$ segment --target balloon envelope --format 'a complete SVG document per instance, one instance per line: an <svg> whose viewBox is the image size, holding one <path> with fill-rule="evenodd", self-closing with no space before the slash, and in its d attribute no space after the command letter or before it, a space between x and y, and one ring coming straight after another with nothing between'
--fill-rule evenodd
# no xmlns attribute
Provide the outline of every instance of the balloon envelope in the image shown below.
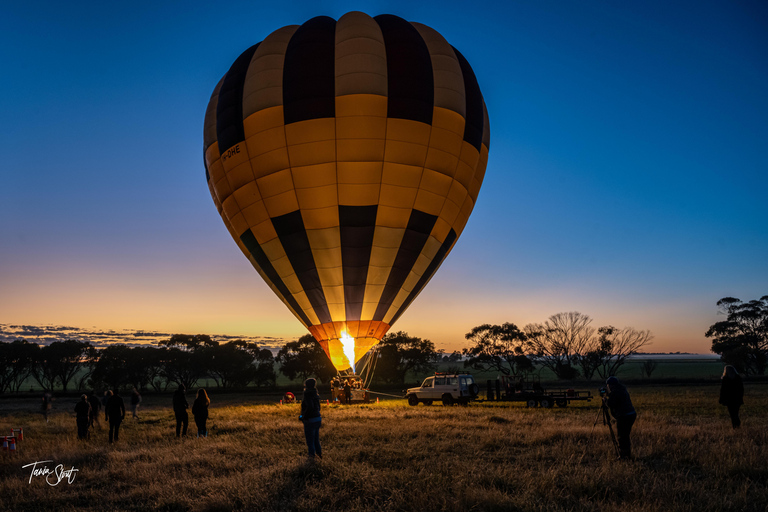
<svg viewBox="0 0 768 512"><path fill-rule="evenodd" d="M338 370L350 367L384 336L434 274L461 234L478 196L487 163L490 136L488 114L475 76L466 59L432 28L390 15L372 17L353 11L338 19L316 17L299 26L282 27L241 54L216 86L206 112L204 130L206 177L213 200L234 240L264 280L321 345Z"/></svg>

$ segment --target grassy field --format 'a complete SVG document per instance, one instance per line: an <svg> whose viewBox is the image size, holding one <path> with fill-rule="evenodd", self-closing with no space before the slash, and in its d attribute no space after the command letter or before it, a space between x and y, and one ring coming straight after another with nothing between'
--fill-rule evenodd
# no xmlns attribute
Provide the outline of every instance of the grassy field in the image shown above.
<svg viewBox="0 0 768 512"><path fill-rule="evenodd" d="M255 395L212 395L210 438L176 440L169 396L147 396L138 422L127 416L117 445L107 445L107 429L95 429L89 442L76 440L73 398L58 398L49 424L45 423L34 399L0 399L0 431L23 426L25 436L16 454L0 453L0 510L24 511L119 510L210 511L246 510L349 511L542 511L546 510L665 511L768 511L768 384L747 384L742 430L732 430L725 409L717 405L717 385L683 387L637 386L629 388L639 416L633 432L635 461L615 461L607 427L600 423L593 429L598 409L596 403L584 403L561 409L529 409L519 404L474 404L467 407L407 406L404 400L389 400L369 405L323 406L323 461L307 462L297 406L267 403ZM51 486L22 465L45 460L52 471L58 464L78 470L73 481Z"/></svg>

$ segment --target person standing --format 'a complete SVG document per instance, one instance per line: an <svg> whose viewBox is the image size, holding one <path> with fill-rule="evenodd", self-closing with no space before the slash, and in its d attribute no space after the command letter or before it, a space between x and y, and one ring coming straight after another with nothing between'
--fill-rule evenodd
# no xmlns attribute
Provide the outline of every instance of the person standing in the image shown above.
<svg viewBox="0 0 768 512"><path fill-rule="evenodd" d="M193 415L198 431L197 437L207 437L207 431L206 424L208 417L208 408L210 401L205 390L201 388L198 391L197 396L193 403L191 411Z"/></svg>
<svg viewBox="0 0 768 512"><path fill-rule="evenodd" d="M93 391L89 396L88 400L91 406L91 410L89 418L89 428L96 425L100 428L100 422L99 415L102 405L101 401L96 395Z"/></svg>
<svg viewBox="0 0 768 512"><path fill-rule="evenodd" d="M186 387L183 385L179 385L173 396L173 406L176 422L176 437L186 436L189 420L187 410L189 407L185 394Z"/></svg>
<svg viewBox="0 0 768 512"><path fill-rule="evenodd" d="M304 425L304 429L305 437L308 449L308 458L313 461L315 458L322 459L322 454L319 436L319 430L321 426L320 400L318 392L316 388L316 379L310 378L305 381L305 387L303 397L301 404L301 412L300 419Z"/></svg>
<svg viewBox="0 0 768 512"><path fill-rule="evenodd" d="M618 378L611 376L606 380L607 390L607 395L602 399L610 410L611 414L616 419L616 425L619 448L619 459L631 459L631 445L630 434L637 415L630 398L629 394L624 385L619 382Z"/></svg>
<svg viewBox="0 0 768 512"><path fill-rule="evenodd" d="M727 407L732 423L732 427L735 429L740 427L741 423L739 416L739 411L740 407L743 403L743 397L744 391L742 379L733 365L726 365L721 380L721 385L719 403Z"/></svg>
<svg viewBox="0 0 768 512"><path fill-rule="evenodd" d="M89 423L91 416L91 407L87 395L83 394L78 402L75 406L74 410L76 414L76 421L79 439L88 439L88 433Z"/></svg>
<svg viewBox="0 0 768 512"><path fill-rule="evenodd" d="M120 425L125 416L125 407L123 399L118 394L117 388L113 391L108 391L108 397L105 409L105 415L109 423L109 443L117 442L119 439L119 433Z"/></svg>
<svg viewBox="0 0 768 512"><path fill-rule="evenodd" d="M349 379L345 382L344 389L345 403L347 404L351 404L352 402L351 398L352 394L351 389L352 389L351 384Z"/></svg>
<svg viewBox="0 0 768 512"><path fill-rule="evenodd" d="M136 388L133 388L131 399L132 411L132 417L137 420L139 419L137 412L139 405L143 399Z"/></svg>
<svg viewBox="0 0 768 512"><path fill-rule="evenodd" d="M49 421L49 415L52 407L52 403L53 399L52 394L46 391L45 391L42 398L42 410L46 423L50 422Z"/></svg>

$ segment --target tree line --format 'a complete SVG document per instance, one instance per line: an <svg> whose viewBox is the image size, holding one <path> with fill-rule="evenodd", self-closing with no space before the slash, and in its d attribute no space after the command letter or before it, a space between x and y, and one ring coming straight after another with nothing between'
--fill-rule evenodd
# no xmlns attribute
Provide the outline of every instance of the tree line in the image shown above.
<svg viewBox="0 0 768 512"><path fill-rule="evenodd" d="M90 389L134 387L140 390L166 391L172 384L181 384L190 389L203 379L212 379L220 388L275 387L278 371L291 380L315 377L326 383L338 373L311 334L286 343L276 355L252 342L238 341L220 343L205 335L176 334L154 346L132 347L117 344L98 350L88 342L74 340L58 341L42 346L22 339L0 344L0 393L19 391L29 377L46 390ZM453 372L469 369L513 375L534 371L538 367L548 368L559 379L570 380L580 376L587 380L617 374L629 356L635 354L652 340L651 331L609 326L593 327L590 316L575 312L553 314L543 323L528 324L521 329L512 323L479 325L464 335L470 346L449 354L436 350L432 342L401 331L387 334L357 365L370 367L373 382L390 385L404 384L408 375L430 372L446 362ZM768 365L768 295L745 303L729 296L716 303L726 319L711 326L704 336L712 338L712 351L744 374L763 375ZM649 377L656 365L650 361L642 369Z"/></svg>

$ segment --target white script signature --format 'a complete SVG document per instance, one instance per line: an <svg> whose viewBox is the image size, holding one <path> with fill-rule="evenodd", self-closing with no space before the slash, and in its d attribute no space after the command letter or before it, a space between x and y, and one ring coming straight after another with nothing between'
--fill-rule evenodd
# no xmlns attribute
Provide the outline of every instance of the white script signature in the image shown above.
<svg viewBox="0 0 768 512"><path fill-rule="evenodd" d="M49 486L55 486L65 479L69 485L75 480L76 474L79 470L72 466L71 469L64 469L64 465L62 464L57 465L53 470L49 469L46 463L53 462L53 460L48 460L44 461L38 461L22 466L22 470L24 468L32 467L29 480L31 484L33 477L44 477Z"/></svg>

